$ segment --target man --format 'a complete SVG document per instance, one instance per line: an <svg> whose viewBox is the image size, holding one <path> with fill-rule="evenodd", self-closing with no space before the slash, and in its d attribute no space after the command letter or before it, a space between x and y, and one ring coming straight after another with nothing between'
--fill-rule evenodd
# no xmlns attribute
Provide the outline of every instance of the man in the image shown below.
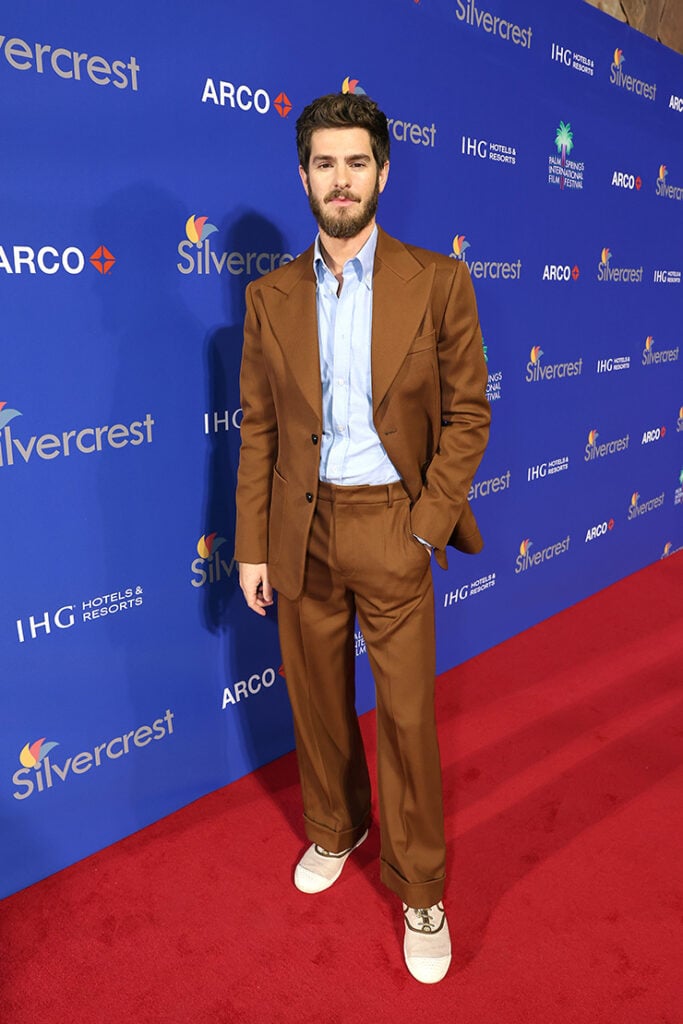
<svg viewBox="0 0 683 1024"><path fill-rule="evenodd" d="M406 963L414 978L429 983L441 980L450 965L451 946L443 905L445 854L439 753L434 717L435 647L431 555L446 569L446 543L472 553L483 545L466 496L488 439L487 375L474 296L466 264L392 240L374 223L377 204L390 170L387 118L366 95L336 94L315 99L297 120L298 171L320 231L313 246L296 259L248 286L241 382L243 414L237 496L236 560L240 563L240 584L249 607L264 616L277 589L280 641L293 714L307 836L313 842L295 869L295 885L305 893L321 892L336 881L348 856L368 835L370 784L354 703L354 617L358 615L376 685L382 881L404 901Z"/></svg>

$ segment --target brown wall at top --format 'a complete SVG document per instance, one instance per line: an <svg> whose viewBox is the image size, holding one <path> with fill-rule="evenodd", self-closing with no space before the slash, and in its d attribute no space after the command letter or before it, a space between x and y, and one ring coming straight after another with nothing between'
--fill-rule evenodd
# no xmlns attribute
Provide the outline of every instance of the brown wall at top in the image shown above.
<svg viewBox="0 0 683 1024"><path fill-rule="evenodd" d="M680 53L683 53L683 2L679 0L585 0L590 4L664 44Z"/></svg>

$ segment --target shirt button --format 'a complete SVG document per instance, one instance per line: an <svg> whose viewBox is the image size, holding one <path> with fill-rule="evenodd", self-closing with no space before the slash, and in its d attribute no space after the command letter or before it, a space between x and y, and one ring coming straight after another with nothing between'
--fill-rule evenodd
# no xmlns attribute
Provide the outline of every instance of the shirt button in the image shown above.
<svg viewBox="0 0 683 1024"><path fill-rule="evenodd" d="M306 495L306 499L309 504L313 501L313 494L307 491Z"/></svg>
<svg viewBox="0 0 683 1024"><path fill-rule="evenodd" d="M319 437L316 433L311 435L311 440L314 445L318 444Z"/></svg>

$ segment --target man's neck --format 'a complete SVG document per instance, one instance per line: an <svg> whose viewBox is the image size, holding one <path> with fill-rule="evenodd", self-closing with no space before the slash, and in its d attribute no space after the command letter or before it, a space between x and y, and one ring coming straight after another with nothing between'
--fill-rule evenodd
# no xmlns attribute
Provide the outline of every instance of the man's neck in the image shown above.
<svg viewBox="0 0 683 1024"><path fill-rule="evenodd" d="M374 217L370 224L365 227L360 233L350 238L333 238L321 229L319 232L323 259L330 270L341 283L343 267L346 261L356 256L366 243L375 228L375 222Z"/></svg>

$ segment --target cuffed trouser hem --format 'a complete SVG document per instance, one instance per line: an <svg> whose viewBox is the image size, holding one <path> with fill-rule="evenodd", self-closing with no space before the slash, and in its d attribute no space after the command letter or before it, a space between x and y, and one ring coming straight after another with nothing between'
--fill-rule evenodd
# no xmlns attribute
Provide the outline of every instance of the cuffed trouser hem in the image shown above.
<svg viewBox="0 0 683 1024"><path fill-rule="evenodd" d="M310 841L318 845L329 853L341 853L353 847L361 838L369 826L369 818L365 819L361 824L341 831L334 831L304 815L305 828L306 834Z"/></svg>
<svg viewBox="0 0 683 1024"><path fill-rule="evenodd" d="M381 881L392 891L408 906L412 908L423 908L430 907L439 902L443 899L445 880L445 876L419 883L410 883L405 879L390 865L386 861L380 860L380 873Z"/></svg>

